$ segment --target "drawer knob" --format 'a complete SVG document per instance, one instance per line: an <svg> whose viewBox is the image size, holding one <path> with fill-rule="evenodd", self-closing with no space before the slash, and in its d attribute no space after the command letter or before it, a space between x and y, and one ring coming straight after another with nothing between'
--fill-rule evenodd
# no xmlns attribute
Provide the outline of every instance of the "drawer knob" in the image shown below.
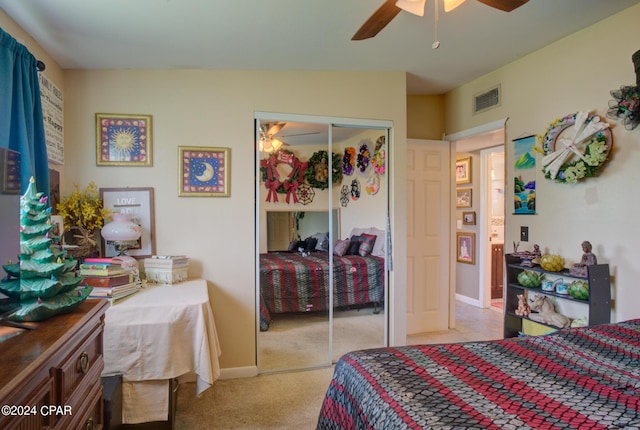
<svg viewBox="0 0 640 430"><path fill-rule="evenodd" d="M87 353L86 352L82 352L79 358L79 361L80 369L82 373L86 373L88 371L89 365L89 357Z"/></svg>
<svg viewBox="0 0 640 430"><path fill-rule="evenodd" d="M87 420L86 425L86 430L93 430L94 428L94 422L92 417L91 417Z"/></svg>

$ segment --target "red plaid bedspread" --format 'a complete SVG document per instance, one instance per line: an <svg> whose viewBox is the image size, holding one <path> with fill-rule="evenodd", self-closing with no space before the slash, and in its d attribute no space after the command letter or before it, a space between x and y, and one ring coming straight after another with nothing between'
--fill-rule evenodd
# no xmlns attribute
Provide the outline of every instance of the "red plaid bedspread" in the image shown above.
<svg viewBox="0 0 640 430"><path fill-rule="evenodd" d="M317 429L501 429L640 429L640 319L625 322L559 331L551 335L494 341L372 349L348 353L338 361L320 413Z"/></svg>

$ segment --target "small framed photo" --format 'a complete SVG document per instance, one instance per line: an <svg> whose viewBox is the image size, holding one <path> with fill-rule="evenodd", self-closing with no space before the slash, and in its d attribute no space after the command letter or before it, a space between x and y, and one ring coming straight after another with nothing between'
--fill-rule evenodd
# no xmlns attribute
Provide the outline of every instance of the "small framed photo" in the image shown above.
<svg viewBox="0 0 640 430"><path fill-rule="evenodd" d="M228 197L230 194L230 148L205 147L187 146L179 146L179 196L206 197Z"/></svg>
<svg viewBox="0 0 640 430"><path fill-rule="evenodd" d="M471 156L459 159L456 160L456 167L455 171L456 173L456 184L466 184L471 183Z"/></svg>
<svg viewBox="0 0 640 430"><path fill-rule="evenodd" d="M456 208L465 208L472 207L472 188L468 187L464 188L460 188L456 189Z"/></svg>
<svg viewBox="0 0 640 430"><path fill-rule="evenodd" d="M457 252L457 261L462 263L471 264L475 264L475 233L469 232L457 232L456 234Z"/></svg>
<svg viewBox="0 0 640 430"><path fill-rule="evenodd" d="M463 212L462 216L463 218L463 224L466 225L476 225L476 212L474 211L469 211L467 212Z"/></svg>
<svg viewBox="0 0 640 430"><path fill-rule="evenodd" d="M96 113L96 165L101 166L152 166L152 115L113 114Z"/></svg>

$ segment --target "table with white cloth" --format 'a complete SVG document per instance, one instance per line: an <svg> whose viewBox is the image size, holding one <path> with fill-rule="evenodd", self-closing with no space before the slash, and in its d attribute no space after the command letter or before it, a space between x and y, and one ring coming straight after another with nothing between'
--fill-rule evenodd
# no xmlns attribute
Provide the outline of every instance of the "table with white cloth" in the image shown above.
<svg viewBox="0 0 640 430"><path fill-rule="evenodd" d="M153 421L166 421L168 417L169 384L174 378L195 374L197 395L208 389L220 375L219 358L221 352L209 299L207 282L203 280L192 280L172 285L147 286L137 293L110 307L106 312L104 332L104 357L105 367L102 376L122 375L123 385L123 422L129 424Z"/></svg>

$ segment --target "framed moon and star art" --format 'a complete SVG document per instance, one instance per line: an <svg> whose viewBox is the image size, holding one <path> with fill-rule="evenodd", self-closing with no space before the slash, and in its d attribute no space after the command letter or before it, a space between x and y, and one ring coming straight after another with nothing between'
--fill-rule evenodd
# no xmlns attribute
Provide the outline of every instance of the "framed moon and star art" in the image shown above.
<svg viewBox="0 0 640 430"><path fill-rule="evenodd" d="M183 146L179 146L179 196L210 197L228 197L230 194L229 184L230 172L230 148Z"/></svg>

